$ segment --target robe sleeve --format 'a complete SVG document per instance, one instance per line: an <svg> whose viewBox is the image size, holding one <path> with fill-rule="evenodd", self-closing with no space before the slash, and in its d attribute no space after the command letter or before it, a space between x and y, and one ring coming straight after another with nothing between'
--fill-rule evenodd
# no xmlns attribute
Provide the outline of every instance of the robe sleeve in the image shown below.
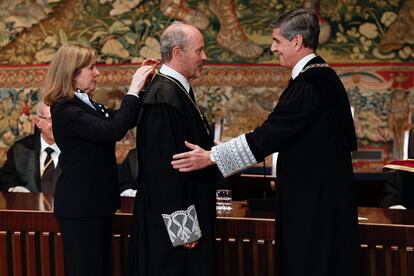
<svg viewBox="0 0 414 276"><path fill-rule="evenodd" d="M222 174L226 177L241 171L264 159L268 155L280 150L284 143L302 131L308 124L312 117L313 112L317 107L320 100L320 94L308 83L302 81L294 83L284 92L275 108L265 121L260 126L250 133L244 134L227 142L212 148L212 153Z"/></svg>
<svg viewBox="0 0 414 276"><path fill-rule="evenodd" d="M192 196L195 183L192 178L192 174L177 172L171 165L172 155L177 153L186 151L184 140L191 141L190 130L185 122L188 120L182 112L175 108L167 104L151 104L144 107L144 112L142 120L142 124L138 125L139 136L138 141L142 156L142 168L145 174L150 175L150 177L146 177L148 188L152 190L151 209L155 216L162 220L171 242L173 246L177 246L191 242L199 239L202 235L197 216L196 205Z"/></svg>
<svg viewBox="0 0 414 276"><path fill-rule="evenodd" d="M249 147L244 134L240 136L220 145L213 147L211 151L218 167L224 177L226 177L236 173L248 167L257 163L257 162L252 152Z"/></svg>

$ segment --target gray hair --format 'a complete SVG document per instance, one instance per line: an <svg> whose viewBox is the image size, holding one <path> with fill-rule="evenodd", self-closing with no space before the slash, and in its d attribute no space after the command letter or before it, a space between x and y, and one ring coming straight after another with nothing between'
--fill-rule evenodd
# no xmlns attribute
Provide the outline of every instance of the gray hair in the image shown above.
<svg viewBox="0 0 414 276"><path fill-rule="evenodd" d="M320 31L319 22L318 16L310 10L302 9L297 9L299 10L290 11L280 15L271 23L271 27L274 29L279 27L281 35L290 41L297 35L301 35L303 38L304 47L312 49L316 52L319 42L319 35Z"/></svg>
<svg viewBox="0 0 414 276"><path fill-rule="evenodd" d="M184 50L188 43L188 39L182 27L187 25L179 21L176 21L167 28L162 34L160 38L160 48L161 58L163 62L167 62L171 61L172 57L172 52L175 47L178 47Z"/></svg>

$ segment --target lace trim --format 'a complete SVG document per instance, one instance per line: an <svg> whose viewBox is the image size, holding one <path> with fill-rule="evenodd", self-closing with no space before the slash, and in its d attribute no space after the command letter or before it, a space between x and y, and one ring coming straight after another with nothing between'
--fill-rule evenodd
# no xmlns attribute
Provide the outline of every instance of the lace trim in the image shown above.
<svg viewBox="0 0 414 276"><path fill-rule="evenodd" d="M162 214L163 219L173 246L175 247L181 245L192 242L201 238L202 234L198 221L196 210L194 205L190 205L186 210L179 210L174 212L170 214Z"/></svg>
<svg viewBox="0 0 414 276"><path fill-rule="evenodd" d="M300 74L305 72L310 69L315 68L324 68L331 67L326 63L318 63L316 64L312 64L308 66L301 70Z"/></svg>
<svg viewBox="0 0 414 276"><path fill-rule="evenodd" d="M250 149L244 134L240 136L220 145L213 147L211 151L218 167L224 176L226 177L236 173L248 167L257 163L256 159Z"/></svg>

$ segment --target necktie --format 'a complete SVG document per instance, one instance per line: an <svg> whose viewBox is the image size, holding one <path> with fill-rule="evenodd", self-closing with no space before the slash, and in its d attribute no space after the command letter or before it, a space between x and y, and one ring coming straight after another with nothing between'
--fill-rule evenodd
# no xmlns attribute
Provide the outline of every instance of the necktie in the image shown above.
<svg viewBox="0 0 414 276"><path fill-rule="evenodd" d="M51 155L54 151L52 148L48 147L44 150L47 154L46 158L44 162L44 166L42 171L41 174L41 192L46 193L53 193L53 176L55 169L53 161L51 157Z"/></svg>
<svg viewBox="0 0 414 276"><path fill-rule="evenodd" d="M191 99L192 99L194 103L196 103L195 96L191 86L190 85L189 95Z"/></svg>

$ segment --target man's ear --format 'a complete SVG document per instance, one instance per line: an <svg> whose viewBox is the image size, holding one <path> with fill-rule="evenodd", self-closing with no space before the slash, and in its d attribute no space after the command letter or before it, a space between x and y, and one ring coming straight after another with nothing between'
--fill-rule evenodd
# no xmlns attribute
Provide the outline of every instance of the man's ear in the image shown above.
<svg viewBox="0 0 414 276"><path fill-rule="evenodd" d="M33 118L35 126L39 129L40 129L40 118L36 116L33 117Z"/></svg>
<svg viewBox="0 0 414 276"><path fill-rule="evenodd" d="M304 47L303 42L303 37L300 35L296 35L294 39L295 39L295 50L298 51L303 47Z"/></svg>
<svg viewBox="0 0 414 276"><path fill-rule="evenodd" d="M182 55L182 50L178 47L174 47L172 51L172 56L178 60L179 61L181 61Z"/></svg>

